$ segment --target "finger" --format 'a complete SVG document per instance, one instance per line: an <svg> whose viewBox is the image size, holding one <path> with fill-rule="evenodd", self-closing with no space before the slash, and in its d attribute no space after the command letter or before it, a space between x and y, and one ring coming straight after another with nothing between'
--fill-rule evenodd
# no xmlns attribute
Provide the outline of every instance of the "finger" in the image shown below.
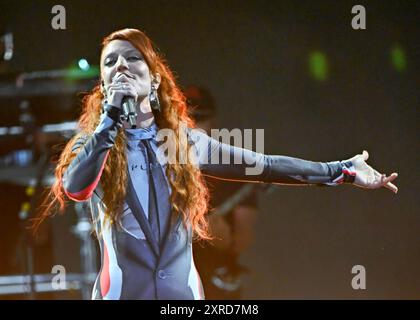
<svg viewBox="0 0 420 320"><path fill-rule="evenodd" d="M396 173L392 173L391 175L384 180L384 185L389 187L395 192L397 192L398 188L391 182L394 181L398 176L398 174Z"/></svg>
<svg viewBox="0 0 420 320"><path fill-rule="evenodd" d="M398 191L398 187L390 182L388 182L388 183L384 185L384 187L394 192L395 193L399 192Z"/></svg>
<svg viewBox="0 0 420 320"><path fill-rule="evenodd" d="M397 173L393 173L388 177L385 176L385 178L383 180L382 186L396 193L398 192L398 188L391 182L394 180L398 177L398 175Z"/></svg>
<svg viewBox="0 0 420 320"><path fill-rule="evenodd" d="M134 92L135 90L135 88L131 85L127 83L123 83L122 85L122 89L127 91Z"/></svg>
<svg viewBox="0 0 420 320"><path fill-rule="evenodd" d="M109 83L107 86L107 87L118 86L124 84L124 82L111 82L113 83Z"/></svg>
<svg viewBox="0 0 420 320"><path fill-rule="evenodd" d="M135 92L135 90L126 86L122 85L121 87L117 87L111 88L110 87L109 92L116 93L116 92L124 94L131 93Z"/></svg>
<svg viewBox="0 0 420 320"><path fill-rule="evenodd" d="M392 182L393 180L397 178L398 174L396 173L394 173L387 177L386 174L382 174L378 172L378 171L372 168L375 176L375 182L379 188L380 187L385 186L388 182Z"/></svg>
<svg viewBox="0 0 420 320"><path fill-rule="evenodd" d="M369 157L369 155L367 151L365 149L362 154L364 160L366 161Z"/></svg>
<svg viewBox="0 0 420 320"><path fill-rule="evenodd" d="M122 89L122 84L119 84L115 85L110 85L107 87L107 91L111 91L120 90Z"/></svg>
<svg viewBox="0 0 420 320"><path fill-rule="evenodd" d="M380 179L382 184L387 184L388 182L392 182L394 180L398 177L398 175L397 173L393 173L389 176L387 178L386 174L379 174L375 169L375 175L381 175Z"/></svg>
<svg viewBox="0 0 420 320"><path fill-rule="evenodd" d="M380 173L376 170L372 168L373 171L375 176L375 180L376 180L374 184L375 185L374 189L384 187L396 193L398 192L398 188L393 184L391 182L397 178L398 174L394 172L388 177L386 177L386 174L382 174Z"/></svg>
<svg viewBox="0 0 420 320"><path fill-rule="evenodd" d="M391 182L397 178L398 177L398 173L393 173L387 178L387 182Z"/></svg>
<svg viewBox="0 0 420 320"><path fill-rule="evenodd" d="M123 96L126 96L133 97L136 101L138 96L136 91L132 89L126 89L121 88L121 89L112 90L110 93L111 95L113 94L117 94L117 93Z"/></svg>

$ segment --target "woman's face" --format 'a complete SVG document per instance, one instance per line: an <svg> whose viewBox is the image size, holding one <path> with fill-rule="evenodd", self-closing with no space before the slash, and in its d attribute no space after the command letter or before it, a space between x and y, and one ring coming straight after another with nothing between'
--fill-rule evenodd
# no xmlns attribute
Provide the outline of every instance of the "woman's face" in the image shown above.
<svg viewBox="0 0 420 320"><path fill-rule="evenodd" d="M141 52L132 45L129 41L121 40L113 40L103 49L101 57L101 76L106 90L109 84L117 82L129 82L135 87L140 101L150 93L152 79L149 68Z"/></svg>

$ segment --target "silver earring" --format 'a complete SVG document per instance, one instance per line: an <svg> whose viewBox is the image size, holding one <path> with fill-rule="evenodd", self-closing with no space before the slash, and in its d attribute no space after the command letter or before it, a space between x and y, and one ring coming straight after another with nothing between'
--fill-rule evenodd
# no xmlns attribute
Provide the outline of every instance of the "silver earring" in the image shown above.
<svg viewBox="0 0 420 320"><path fill-rule="evenodd" d="M160 103L159 101L157 89L155 85L155 84L152 83L151 89L151 93L149 94L149 98L150 104L152 109L159 112L161 111Z"/></svg>

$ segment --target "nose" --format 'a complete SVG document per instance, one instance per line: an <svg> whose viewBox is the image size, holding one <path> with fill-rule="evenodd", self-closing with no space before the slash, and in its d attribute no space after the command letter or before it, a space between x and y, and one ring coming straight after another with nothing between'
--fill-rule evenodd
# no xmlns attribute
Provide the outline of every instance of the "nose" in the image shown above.
<svg viewBox="0 0 420 320"><path fill-rule="evenodd" d="M120 56L119 56L117 61L116 64L116 68L117 72L122 72L128 69L128 64L124 57Z"/></svg>

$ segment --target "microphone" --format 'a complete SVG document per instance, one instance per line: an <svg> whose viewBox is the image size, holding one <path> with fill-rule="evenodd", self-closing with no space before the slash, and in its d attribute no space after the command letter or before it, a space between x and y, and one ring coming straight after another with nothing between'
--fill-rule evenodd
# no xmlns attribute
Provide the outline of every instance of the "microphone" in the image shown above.
<svg viewBox="0 0 420 320"><path fill-rule="evenodd" d="M135 129L138 126L136 125L137 119L137 115L135 102L134 98L129 96L125 96L122 101L122 111L124 119L124 120L128 122L131 128L131 129Z"/></svg>

